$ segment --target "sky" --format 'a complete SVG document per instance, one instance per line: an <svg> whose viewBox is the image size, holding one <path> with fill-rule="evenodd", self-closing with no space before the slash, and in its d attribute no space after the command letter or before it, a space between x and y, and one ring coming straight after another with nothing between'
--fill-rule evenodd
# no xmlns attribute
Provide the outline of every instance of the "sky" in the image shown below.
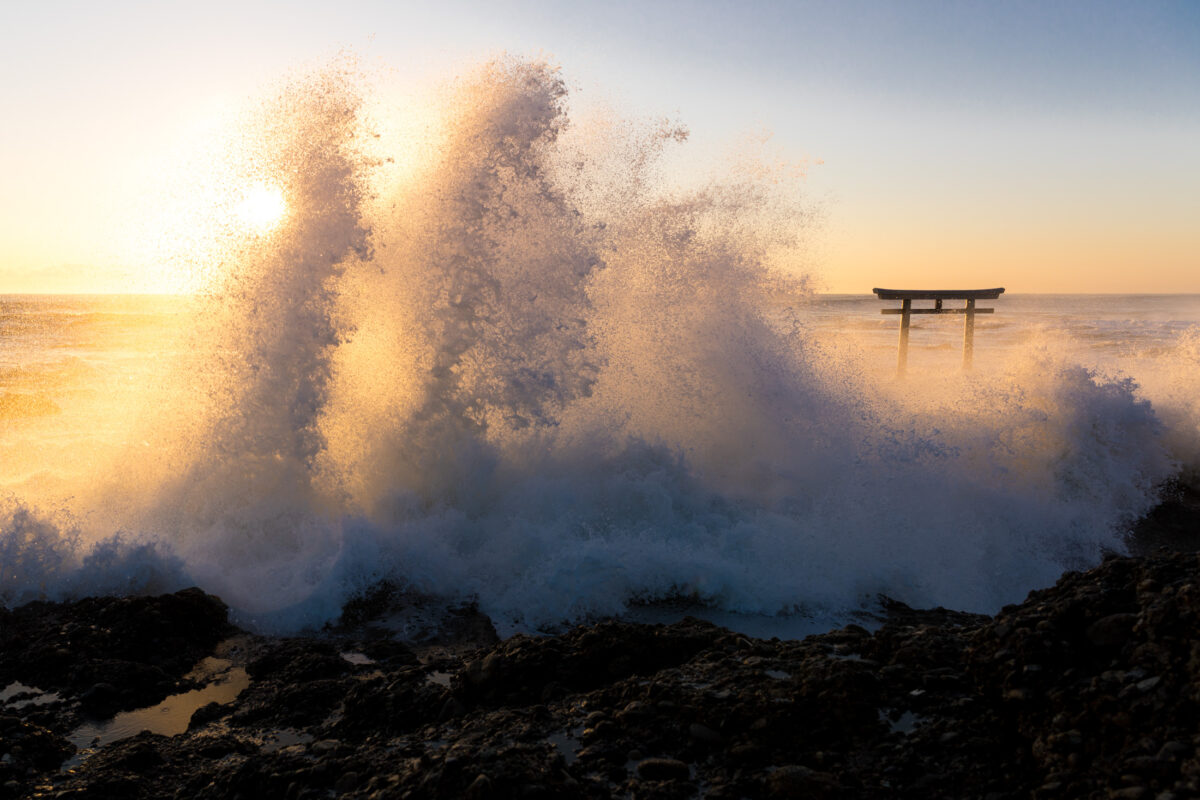
<svg viewBox="0 0 1200 800"><path fill-rule="evenodd" d="M1200 292L1200 2L1017 1L669 2L536 2L532 0L343 2L67 2L5 3L0 29L0 292L131 291L147 285L115 235L151 188L165 155L221 111L253 97L289 71L319 64L343 49L419 82L445 80L502 51L557 62L578 98L603 100L633 117L670 117L686 123L692 138L671 161L673 168L697 170L743 142L768 139L773 152L807 166L798 191L818 213L808 265L824 291L866 293L873 287L1006 288L1011 292Z"/></svg>

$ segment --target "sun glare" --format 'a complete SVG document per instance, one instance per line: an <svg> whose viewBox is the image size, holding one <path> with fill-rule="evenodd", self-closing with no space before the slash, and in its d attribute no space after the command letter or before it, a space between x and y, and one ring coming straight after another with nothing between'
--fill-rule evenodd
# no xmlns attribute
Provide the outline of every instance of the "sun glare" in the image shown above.
<svg viewBox="0 0 1200 800"><path fill-rule="evenodd" d="M239 222L259 234L267 233L280 223L287 211L287 204L282 191L278 186L265 183L256 183L244 191L236 207L236 215Z"/></svg>

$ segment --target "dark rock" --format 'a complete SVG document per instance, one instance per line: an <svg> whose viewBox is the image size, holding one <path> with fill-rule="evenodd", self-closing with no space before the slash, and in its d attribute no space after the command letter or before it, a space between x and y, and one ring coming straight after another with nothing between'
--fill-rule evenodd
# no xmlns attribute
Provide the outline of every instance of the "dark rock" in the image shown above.
<svg viewBox="0 0 1200 800"><path fill-rule="evenodd" d="M227 621L227 608L219 599L189 588L168 596L121 598L91 598L64 604L37 602L6 612L0 631L0 686L16 681L77 697L86 694L85 712L101 718L121 710L157 703L175 690L179 679L233 630Z"/></svg>
<svg viewBox="0 0 1200 800"><path fill-rule="evenodd" d="M155 737L148 734L139 735L116 743L97 757L98 763L109 769L127 772L143 773L151 768L165 763L165 759L159 749L161 737Z"/></svg>
<svg viewBox="0 0 1200 800"><path fill-rule="evenodd" d="M493 787L490 778L484 774L479 774L471 783L467 789L465 797L469 800L485 800L493 796Z"/></svg>
<svg viewBox="0 0 1200 800"><path fill-rule="evenodd" d="M1 715L0 720L0 779L7 780L18 775L23 776L30 770L41 772L54 770L76 750L66 739L40 726L22 720L17 716Z"/></svg>
<svg viewBox="0 0 1200 800"><path fill-rule="evenodd" d="M62 701L0 709L0 798L32 796L49 784L65 796L231 800L235 797L610 797L813 797L977 798L1042 797L1193 797L1200 793L1195 720L1200 714L1200 559L1190 554L1159 554L1133 559L1113 557L1091 571L1071 573L993 618L884 602L882 626L873 633L851 627L798 641L756 640L693 620L656 626L609 622L575 628L560 636L523 636L471 649L410 650L363 617L354 630L331 629L316 636L247 640L238 654L253 682L233 703L200 708L187 733L169 738L144 734L106 746L71 773L58 774L78 709L126 704L146 691L121 675L118 664L159 692L187 687L184 667L213 652L197 646L216 630L194 637L160 624L200 600L138 603L115 600L29 606L0 614L0 639L17 649L0 651L4 677L11 681L25 651L60 684L25 682L67 693ZM124 633L110 641L87 626L151 634L150 650L173 642L192 649L186 658L156 654L129 661L137 648ZM373 663L350 664L342 652L367 653Z"/></svg>
<svg viewBox="0 0 1200 800"><path fill-rule="evenodd" d="M633 675L645 675L682 663L721 635L721 630L712 625L694 619L672 626L650 626L611 622L575 629L561 637L549 639L518 635L496 646L491 652L469 662L454 690L468 705L483 704L491 706L540 702L542 687L553 681L572 691L583 691Z"/></svg>
<svg viewBox="0 0 1200 800"><path fill-rule="evenodd" d="M80 702L84 712L90 715L103 718L111 716L120 708L121 700L121 693L116 687L109 683L97 683L80 695Z"/></svg>
<svg viewBox="0 0 1200 800"><path fill-rule="evenodd" d="M1137 615L1130 613L1119 613L1109 615L1098 620L1087 629L1087 638L1094 646L1109 648L1118 647L1128 641L1137 620Z"/></svg>
<svg viewBox="0 0 1200 800"><path fill-rule="evenodd" d="M716 731L704 725L698 723L694 723L689 726L688 731L692 739L710 744L720 744L723 740L722 736Z"/></svg>
<svg viewBox="0 0 1200 800"><path fill-rule="evenodd" d="M344 794L352 791L358 786L360 778L357 772L349 771L342 774L335 782L333 787L335 791L340 794Z"/></svg>
<svg viewBox="0 0 1200 800"><path fill-rule="evenodd" d="M215 702L211 702L197 709L192 715L189 721L188 728L190 731L196 729L228 715L231 711L230 707L224 704Z"/></svg>
<svg viewBox="0 0 1200 800"><path fill-rule="evenodd" d="M690 776L690 767L685 763L676 759L662 758L648 758L639 762L636 766L638 776L647 780L687 780Z"/></svg>
<svg viewBox="0 0 1200 800"><path fill-rule="evenodd" d="M278 642L248 664L246 670L255 679L269 678L273 680L295 684L326 678L338 677L351 671L351 665L341 655L339 650L332 643L309 639L286 639Z"/></svg>
<svg viewBox="0 0 1200 800"><path fill-rule="evenodd" d="M813 770L807 767L795 765L787 765L772 771L767 780L769 796L780 798L832 798L841 796L842 788L836 779L830 774Z"/></svg>

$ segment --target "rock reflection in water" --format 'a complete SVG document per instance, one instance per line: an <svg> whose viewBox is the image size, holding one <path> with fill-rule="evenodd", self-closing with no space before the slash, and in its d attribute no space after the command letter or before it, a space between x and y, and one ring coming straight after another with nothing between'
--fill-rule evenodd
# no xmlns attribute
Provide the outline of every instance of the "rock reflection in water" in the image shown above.
<svg viewBox="0 0 1200 800"><path fill-rule="evenodd" d="M166 736L174 736L185 732L192 716L198 709L210 703L229 704L250 684L250 678L245 669L233 666L228 660L209 657L203 660L189 677L198 680L211 680L202 688L171 696L156 705L118 714L109 721L85 723L79 726L68 738L78 749L77 754L63 766L65 770L76 766L97 750L115 742L145 731Z"/></svg>

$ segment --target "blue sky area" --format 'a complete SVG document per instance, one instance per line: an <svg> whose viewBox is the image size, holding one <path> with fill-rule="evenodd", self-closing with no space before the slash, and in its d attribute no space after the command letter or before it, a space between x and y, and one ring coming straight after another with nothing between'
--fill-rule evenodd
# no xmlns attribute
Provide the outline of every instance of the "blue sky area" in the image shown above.
<svg viewBox="0 0 1200 800"><path fill-rule="evenodd" d="M216 105L251 96L288 70L313 65L344 48L419 82L447 80L499 51L546 57L560 64L579 99L600 98L633 116L677 116L693 134L676 166L692 158L697 169L742 137L770 134L772 148L811 165L801 191L823 210L813 267L828 290L869 291L871 285L920 282L1006 284L1029 291L1069 291L1085 282L1103 291L1200 291L1200 2L429 2L428 3L40 3L6 7L0 27L0 103L7 111L0 141L0 292L42 272L85 271L104 261L106 216L129 191L130 163L170 142Z"/></svg>

